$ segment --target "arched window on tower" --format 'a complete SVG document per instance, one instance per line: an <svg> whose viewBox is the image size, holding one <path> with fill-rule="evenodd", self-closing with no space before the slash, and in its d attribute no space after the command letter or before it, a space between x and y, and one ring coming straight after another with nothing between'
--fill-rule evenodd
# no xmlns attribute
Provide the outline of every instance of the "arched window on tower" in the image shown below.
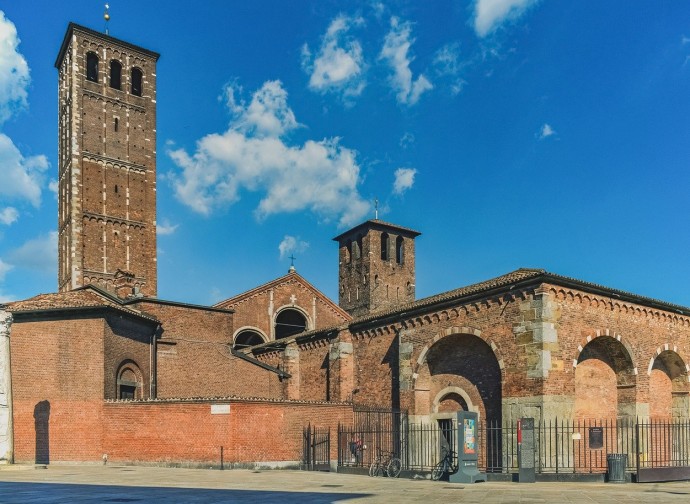
<svg viewBox="0 0 690 504"><path fill-rule="evenodd" d="M396 262L399 264L403 264L404 260L404 241L402 237L398 236L396 240Z"/></svg>
<svg viewBox="0 0 690 504"><path fill-rule="evenodd" d="M138 96L142 96L142 86L143 74L141 69L134 67L131 72L131 94Z"/></svg>
<svg viewBox="0 0 690 504"><path fill-rule="evenodd" d="M235 336L234 341L234 349L240 349L245 348L257 345L265 342L265 341L261 334L257 331L249 329L246 329L241 331Z"/></svg>
<svg viewBox="0 0 690 504"><path fill-rule="evenodd" d="M86 56L86 77L88 81L98 82L98 66L99 60L97 55L92 52L88 52Z"/></svg>
<svg viewBox="0 0 690 504"><path fill-rule="evenodd" d="M389 260L390 243L390 239L388 233L383 232L381 236L381 260Z"/></svg>
<svg viewBox="0 0 690 504"><path fill-rule="evenodd" d="M305 331L307 327L307 321L305 316L298 310L290 308L287 308L278 313L275 324L275 338L276 340L288 337Z"/></svg>
<svg viewBox="0 0 690 504"><path fill-rule="evenodd" d="M121 89L121 80L122 66L120 62L116 60L112 60L110 63L110 80L109 84L111 88L117 89Z"/></svg>

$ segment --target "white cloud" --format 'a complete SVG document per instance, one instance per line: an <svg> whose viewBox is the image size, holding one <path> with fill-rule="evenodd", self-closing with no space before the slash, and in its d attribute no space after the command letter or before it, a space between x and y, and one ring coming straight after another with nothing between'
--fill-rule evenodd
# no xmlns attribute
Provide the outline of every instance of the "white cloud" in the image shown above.
<svg viewBox="0 0 690 504"><path fill-rule="evenodd" d="M15 208L11 207L6 207L0 211L0 224L10 225L18 219L19 213Z"/></svg>
<svg viewBox="0 0 690 504"><path fill-rule="evenodd" d="M5 17L4 12L0 11L0 124L5 122L18 108L25 107L27 103L27 88L30 81L29 68L25 59L18 51L19 40L15 25Z"/></svg>
<svg viewBox="0 0 690 504"><path fill-rule="evenodd" d="M309 243L301 240L299 239L301 238L288 235L285 235L284 239L281 242L278 247L280 254L280 258L281 260L288 256L286 254L291 254L295 252L303 252L309 247Z"/></svg>
<svg viewBox="0 0 690 504"><path fill-rule="evenodd" d="M5 263L0 257L0 284L4 281L6 273L10 271L13 267L12 265ZM14 300L14 297L3 292L1 284L0 286L0 303L8 302Z"/></svg>
<svg viewBox="0 0 690 504"><path fill-rule="evenodd" d="M457 43L446 44L436 52L433 63L436 70L437 74L442 76L449 75L457 75L461 69L460 58L460 51L459 44Z"/></svg>
<svg viewBox="0 0 690 504"><path fill-rule="evenodd" d="M540 130L536 135L539 140L543 140L547 138L556 134L557 132L547 123L545 123L540 129Z"/></svg>
<svg viewBox="0 0 690 504"><path fill-rule="evenodd" d="M306 72L310 74L309 86L312 90L322 93L332 92L341 93L344 99L360 96L366 84L364 78L364 61L361 44L355 39L347 35L351 27L364 23L361 18L351 18L340 14L331 22L323 39L318 52L312 61L312 55L307 45L303 46L302 53L303 67Z"/></svg>
<svg viewBox="0 0 690 504"><path fill-rule="evenodd" d="M418 170L411 168L399 168L394 172L395 178L393 189L394 194L401 195L413 186L415 176Z"/></svg>
<svg viewBox="0 0 690 504"><path fill-rule="evenodd" d="M405 132L403 136L401 138L399 142L400 147L404 149L405 149L409 146L414 143L415 139L415 136L411 133L409 132Z"/></svg>
<svg viewBox="0 0 690 504"><path fill-rule="evenodd" d="M234 116L227 131L208 135L197 141L196 150L191 156L183 149L171 150L167 153L182 171L171 175L176 197L195 211L207 215L217 208L227 206L239 200L241 189L265 193L255 213L260 218L278 213L308 210L326 218L335 217L341 226L353 225L367 213L369 205L359 194L357 186L360 181L360 170L354 151L340 145L340 138L306 141L300 145L290 144L284 137L298 126L294 114L287 104L287 93L279 81L268 81L254 93L249 106L235 98L236 87L232 87L233 101L227 104Z"/></svg>
<svg viewBox="0 0 690 504"><path fill-rule="evenodd" d="M475 14L474 25L475 31L479 37L483 37L494 31L504 22L517 19L531 7L536 4L539 0L475 0Z"/></svg>
<svg viewBox="0 0 690 504"><path fill-rule="evenodd" d="M0 282L4 281L6 273L12 269L13 267L12 265L5 263L0 257Z"/></svg>
<svg viewBox="0 0 690 504"><path fill-rule="evenodd" d="M49 166L47 159L44 155L25 157L8 136L0 132L0 198L15 200L25 200L35 206L40 204L43 173ZM6 18L4 13L0 10L0 126L16 112L27 105L27 89L30 82L29 69L25 59L18 51L19 40L14 24Z"/></svg>
<svg viewBox="0 0 690 504"><path fill-rule="evenodd" d="M34 239L29 240L19 247L11 251L7 255L9 261L15 266L46 272L53 272L56 268L58 256L57 246L58 238L58 234L55 230L45 235L40 236Z"/></svg>
<svg viewBox="0 0 690 504"><path fill-rule="evenodd" d="M49 166L47 158L43 155L24 157L14 144L11 139L4 134L0 132L0 175L2 179L0 186L0 197L17 200L22 199L29 201L34 206L39 206L41 197L41 188L44 177L43 173Z"/></svg>
<svg viewBox="0 0 690 504"><path fill-rule="evenodd" d="M156 228L156 232L158 236L165 235L170 235L175 232L179 225L175 224L175 225L170 224L170 222L166 220L161 221L163 222L157 223Z"/></svg>
<svg viewBox="0 0 690 504"><path fill-rule="evenodd" d="M389 80L392 87L396 92L396 98L399 104L415 105L423 93L434 88L432 84L422 73L414 81L410 65L413 59L408 53L414 40L411 36L411 24L407 22L400 22L397 17L391 17L391 29L385 38L379 58L387 62L393 71Z"/></svg>

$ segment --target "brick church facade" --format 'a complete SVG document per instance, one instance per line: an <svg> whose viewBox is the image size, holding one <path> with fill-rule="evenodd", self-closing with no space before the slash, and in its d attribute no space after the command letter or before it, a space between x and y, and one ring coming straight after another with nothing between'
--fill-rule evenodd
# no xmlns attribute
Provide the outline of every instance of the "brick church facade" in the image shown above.
<svg viewBox="0 0 690 504"><path fill-rule="evenodd" d="M293 466L300 458L301 428L309 423L328 426L353 424L353 405L407 410L413 420L432 424L462 410L477 411L481 419L510 423L521 417L589 419L690 418L690 309L536 269L521 269L475 284L422 299L415 298L415 242L420 232L375 218L336 236L340 299L336 304L295 271L210 307L163 300L156 297L155 185L156 167L156 62L159 54L71 23L59 54L59 291L0 306L0 359L7 363L1 393L9 407L0 408L0 421L7 443L5 458L19 462L99 461L105 453L114 461L208 465L217 460L219 447L225 447L226 462L237 465Z"/></svg>

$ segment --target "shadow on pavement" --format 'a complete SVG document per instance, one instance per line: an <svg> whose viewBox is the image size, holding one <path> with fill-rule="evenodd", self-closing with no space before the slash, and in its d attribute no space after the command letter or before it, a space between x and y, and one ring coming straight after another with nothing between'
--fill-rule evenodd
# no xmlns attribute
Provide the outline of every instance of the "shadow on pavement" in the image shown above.
<svg viewBox="0 0 690 504"><path fill-rule="evenodd" d="M25 504L90 502L107 503L139 503L164 501L174 503L230 503L234 502L251 503L295 502L306 503L325 503L346 501L350 499L369 497L367 493L338 493L292 492L247 490L153 487L141 487L106 485L61 484L49 483L0 482L0 502L10 504L17 503Z"/></svg>

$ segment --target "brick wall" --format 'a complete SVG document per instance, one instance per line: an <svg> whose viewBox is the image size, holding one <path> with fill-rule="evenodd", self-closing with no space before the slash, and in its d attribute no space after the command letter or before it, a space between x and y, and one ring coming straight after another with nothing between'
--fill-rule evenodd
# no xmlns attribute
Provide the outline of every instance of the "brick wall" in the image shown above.
<svg viewBox="0 0 690 504"><path fill-rule="evenodd" d="M331 428L331 458L336 459L337 424L352 425L352 406L340 404L323 404L234 401L221 403L229 406L230 414L211 414L211 405L220 403L204 401L193 403L182 402L140 403L105 403L104 408L104 437L103 448L113 462L181 463L219 465L220 447L224 447L224 463L240 466L256 463L289 462L294 464L300 460L302 447L302 428L309 424Z"/></svg>
<svg viewBox="0 0 690 504"><path fill-rule="evenodd" d="M102 429L102 408L104 365L103 342L104 322L102 318L75 318L71 320L55 321L15 322L12 327L11 346L14 436L15 440L15 461L22 462L92 459L100 452L100 441Z"/></svg>

